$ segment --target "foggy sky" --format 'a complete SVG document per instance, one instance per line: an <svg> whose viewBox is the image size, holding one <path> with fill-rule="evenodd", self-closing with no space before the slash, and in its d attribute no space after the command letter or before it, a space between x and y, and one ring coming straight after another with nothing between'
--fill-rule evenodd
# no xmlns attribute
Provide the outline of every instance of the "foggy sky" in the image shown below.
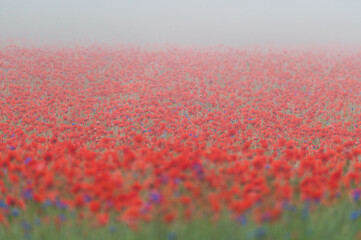
<svg viewBox="0 0 361 240"><path fill-rule="evenodd" d="M206 0L107 0L100 1L88 0L0 0L0 40L4 42L12 39L28 41L35 43L75 43L86 44L90 43L109 44L129 43L140 44L214 45L223 44L227 46L264 45L287 45L328 44L361 45L361 0L345 0L341 1L325 0L305 0L301 1L283 0L226 0L222 1Z"/></svg>

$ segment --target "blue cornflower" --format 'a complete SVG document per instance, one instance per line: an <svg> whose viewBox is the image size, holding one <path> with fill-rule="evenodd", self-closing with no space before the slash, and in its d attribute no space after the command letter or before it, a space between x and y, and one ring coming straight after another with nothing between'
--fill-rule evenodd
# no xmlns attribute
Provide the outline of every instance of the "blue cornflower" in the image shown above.
<svg viewBox="0 0 361 240"><path fill-rule="evenodd" d="M169 234L168 232L167 238L170 240L175 240L177 237L176 233L172 232L170 232Z"/></svg>
<svg viewBox="0 0 361 240"><path fill-rule="evenodd" d="M151 204L147 203L142 207L142 209L140 211L141 214L145 214L150 210Z"/></svg>
<svg viewBox="0 0 361 240"><path fill-rule="evenodd" d="M5 201L0 200L0 208L7 208L7 203L6 205Z"/></svg>
<svg viewBox="0 0 361 240"><path fill-rule="evenodd" d="M286 210L293 212L296 211L296 207L295 206L290 204L289 202L285 201L284 201L282 205L283 209Z"/></svg>
<svg viewBox="0 0 361 240"><path fill-rule="evenodd" d="M57 199L55 203L56 206L61 209L67 209L67 207L68 207L66 203L58 199Z"/></svg>
<svg viewBox="0 0 361 240"><path fill-rule="evenodd" d="M27 157L24 162L26 164L27 164L33 159L31 157Z"/></svg>
<svg viewBox="0 0 361 240"><path fill-rule="evenodd" d="M356 202L360 199L361 193L361 189L356 189L352 191L352 196L354 201Z"/></svg>
<svg viewBox="0 0 361 240"><path fill-rule="evenodd" d="M27 200L34 198L33 197L33 193L32 189L26 189L23 193L23 197Z"/></svg>
<svg viewBox="0 0 361 240"><path fill-rule="evenodd" d="M259 228L255 230L257 231L254 232L254 236L257 238L261 238L265 236L266 234L266 229L262 227Z"/></svg>
<svg viewBox="0 0 361 240"><path fill-rule="evenodd" d="M11 215L15 217L19 216L20 215L20 211L16 208L12 208L11 211Z"/></svg>
<svg viewBox="0 0 361 240"><path fill-rule="evenodd" d="M350 217L350 220L356 220L360 215L360 211L353 211L350 215L349 219Z"/></svg>
<svg viewBox="0 0 361 240"><path fill-rule="evenodd" d="M302 210L302 218L304 219L308 218L309 214L309 211L308 206L305 206Z"/></svg>
<svg viewBox="0 0 361 240"><path fill-rule="evenodd" d="M90 196L86 194L83 196L83 199L86 204L87 203L91 201L92 200Z"/></svg>
<svg viewBox="0 0 361 240"><path fill-rule="evenodd" d="M160 203L161 201L161 196L157 191L153 191L150 196L150 202L155 203Z"/></svg>
<svg viewBox="0 0 361 240"><path fill-rule="evenodd" d="M33 228L32 227L30 223L24 220L21 222L21 224L24 229L24 230L29 231Z"/></svg>
<svg viewBox="0 0 361 240"><path fill-rule="evenodd" d="M50 207L52 204L50 200L46 200L43 204L43 207Z"/></svg>
<svg viewBox="0 0 361 240"><path fill-rule="evenodd" d="M242 215L239 215L236 219L237 222L243 225L246 225L247 223L247 218Z"/></svg>
<svg viewBox="0 0 361 240"><path fill-rule="evenodd" d="M108 230L110 230L108 231L112 233L116 232L117 228L114 226L109 226Z"/></svg>
<svg viewBox="0 0 361 240"><path fill-rule="evenodd" d="M172 180L174 181L173 182L178 185L181 181L181 179L180 178L176 178Z"/></svg>

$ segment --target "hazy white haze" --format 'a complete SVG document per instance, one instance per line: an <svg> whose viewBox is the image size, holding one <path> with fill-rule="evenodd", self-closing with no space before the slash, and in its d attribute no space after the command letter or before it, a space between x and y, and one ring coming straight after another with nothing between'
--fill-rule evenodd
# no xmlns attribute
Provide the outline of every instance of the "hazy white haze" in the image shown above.
<svg viewBox="0 0 361 240"><path fill-rule="evenodd" d="M54 44L61 43L94 44L175 44L191 46L225 45L229 46L268 45L280 46L295 45L329 45L358 46L361 42L361 1L355 0L334 1L328 0L305 0L301 1L283 0L270 0L266 1L256 0L225 0L221 1L209 0L111 0L96 1L91 0L0 0L0 39L2 43L17 42L41 44L46 43Z"/></svg>

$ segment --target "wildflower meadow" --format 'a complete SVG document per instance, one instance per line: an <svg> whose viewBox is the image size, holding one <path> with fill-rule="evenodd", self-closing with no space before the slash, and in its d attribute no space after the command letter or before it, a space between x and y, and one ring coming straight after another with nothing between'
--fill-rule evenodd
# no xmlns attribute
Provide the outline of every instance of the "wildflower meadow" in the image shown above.
<svg viewBox="0 0 361 240"><path fill-rule="evenodd" d="M133 240L138 239L175 240L299 239L361 239L361 52L286 50L268 50L225 48L180 48L176 47L154 48L124 46L116 48L86 47L24 47L9 45L0 49L0 239L52 240L105 239Z"/></svg>

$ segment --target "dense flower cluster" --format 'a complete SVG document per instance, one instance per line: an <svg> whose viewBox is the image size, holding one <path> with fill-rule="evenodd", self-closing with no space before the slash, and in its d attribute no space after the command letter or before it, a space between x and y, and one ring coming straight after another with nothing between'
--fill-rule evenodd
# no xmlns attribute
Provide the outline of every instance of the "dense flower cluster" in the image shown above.
<svg viewBox="0 0 361 240"><path fill-rule="evenodd" d="M45 208L51 205L61 209L76 210L80 219L93 215L99 224L106 224L111 216L132 226L139 222L161 217L165 222L211 216L216 220L222 211L229 211L237 221L244 222L249 212L259 222L276 220L287 208L302 203L317 202L323 204L331 204L345 196L357 202L360 197L361 163L359 163L361 152L361 73L356 66L360 64L361 55L330 54L303 52L272 52L206 49L183 49L173 48L158 50L131 48L112 50L94 48L60 49L29 49L11 46L0 50L0 222L7 223L7 217L26 210L28 204L36 202Z"/></svg>

